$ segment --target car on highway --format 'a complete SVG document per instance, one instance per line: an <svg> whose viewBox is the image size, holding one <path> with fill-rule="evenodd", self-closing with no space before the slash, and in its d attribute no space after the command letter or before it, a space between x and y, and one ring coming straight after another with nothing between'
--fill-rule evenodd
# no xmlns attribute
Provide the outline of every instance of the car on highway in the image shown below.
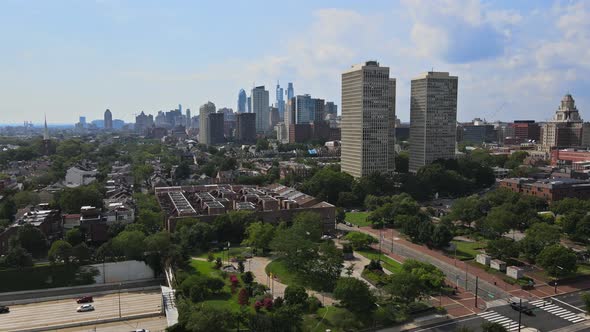
<svg viewBox="0 0 590 332"><path fill-rule="evenodd" d="M533 311L525 304L519 304L518 302L512 301L510 304L511 308L517 311L519 311L527 315L533 316Z"/></svg>
<svg viewBox="0 0 590 332"><path fill-rule="evenodd" d="M84 296L82 297L77 299L76 302L79 304L88 303L93 302L93 297L91 296Z"/></svg>
<svg viewBox="0 0 590 332"><path fill-rule="evenodd" d="M145 329L138 329L131 331L132 332L150 332L149 330Z"/></svg>
<svg viewBox="0 0 590 332"><path fill-rule="evenodd" d="M0 306L0 313L9 313L9 307L7 306Z"/></svg>
<svg viewBox="0 0 590 332"><path fill-rule="evenodd" d="M80 305L77 309L77 312L86 312L95 310L94 306L90 304L85 304L81 306Z"/></svg>

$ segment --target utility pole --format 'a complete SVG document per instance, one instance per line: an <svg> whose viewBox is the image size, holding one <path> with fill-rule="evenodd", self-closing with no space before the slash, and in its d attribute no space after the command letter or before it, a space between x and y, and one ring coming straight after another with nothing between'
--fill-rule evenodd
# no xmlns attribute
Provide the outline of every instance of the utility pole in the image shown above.
<svg viewBox="0 0 590 332"><path fill-rule="evenodd" d="M518 328L518 332L522 331L521 330L521 324L522 308L522 299L519 299L519 315Z"/></svg>
<svg viewBox="0 0 590 332"><path fill-rule="evenodd" d="M478 306L478 276L476 276L475 289L475 308L479 307Z"/></svg>
<svg viewBox="0 0 590 332"><path fill-rule="evenodd" d="M468 288L468 265L466 260L465 262L465 289L467 292Z"/></svg>
<svg viewBox="0 0 590 332"><path fill-rule="evenodd" d="M120 295L121 291L121 283L119 283L118 298L118 304L119 318L121 318L121 299Z"/></svg>

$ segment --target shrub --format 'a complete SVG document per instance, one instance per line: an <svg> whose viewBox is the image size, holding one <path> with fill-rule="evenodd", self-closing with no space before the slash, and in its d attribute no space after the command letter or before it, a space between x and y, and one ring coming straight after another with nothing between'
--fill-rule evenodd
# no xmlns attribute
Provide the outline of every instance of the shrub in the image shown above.
<svg viewBox="0 0 590 332"><path fill-rule="evenodd" d="M322 304L319 299L313 296L311 296L305 301L306 303L308 313L312 314L313 313L317 312L318 309L322 307Z"/></svg>

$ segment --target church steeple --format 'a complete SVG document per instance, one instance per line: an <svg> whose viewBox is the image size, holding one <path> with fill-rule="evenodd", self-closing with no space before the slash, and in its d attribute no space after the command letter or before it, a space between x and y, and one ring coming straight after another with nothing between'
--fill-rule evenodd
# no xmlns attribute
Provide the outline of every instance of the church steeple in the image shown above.
<svg viewBox="0 0 590 332"><path fill-rule="evenodd" d="M47 118L45 113L44 129L43 138L43 140L47 141L48 139L49 141L49 136L47 122Z"/></svg>

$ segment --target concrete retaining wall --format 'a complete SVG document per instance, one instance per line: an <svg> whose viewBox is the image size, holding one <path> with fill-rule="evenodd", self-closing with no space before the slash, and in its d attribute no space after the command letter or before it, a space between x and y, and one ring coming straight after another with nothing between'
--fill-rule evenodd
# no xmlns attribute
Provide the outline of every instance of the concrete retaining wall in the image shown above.
<svg viewBox="0 0 590 332"><path fill-rule="evenodd" d="M89 265L89 267L95 267L100 273L94 277L95 283L99 284L106 283L115 283L129 281L150 279L155 277L154 271L143 261L124 261L120 262L117 262Z"/></svg>

